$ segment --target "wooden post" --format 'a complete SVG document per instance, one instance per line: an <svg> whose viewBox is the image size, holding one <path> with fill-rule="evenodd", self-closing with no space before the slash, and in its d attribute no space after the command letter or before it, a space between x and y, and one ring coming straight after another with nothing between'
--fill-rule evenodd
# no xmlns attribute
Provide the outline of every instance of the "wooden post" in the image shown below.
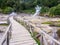
<svg viewBox="0 0 60 45"><path fill-rule="evenodd" d="M30 31L33 37L33 33L31 25L30 27Z"/></svg>
<svg viewBox="0 0 60 45"><path fill-rule="evenodd" d="M12 30L11 26L12 28L12 24L9 29L9 39L11 39L12 34L11 30L12 32Z"/></svg>
<svg viewBox="0 0 60 45"><path fill-rule="evenodd" d="M29 32L29 27L27 27L28 26L29 26L27 22L26 25L27 31L28 30Z"/></svg>
<svg viewBox="0 0 60 45"><path fill-rule="evenodd" d="M7 34L7 45L9 45L9 31Z"/></svg>
<svg viewBox="0 0 60 45"><path fill-rule="evenodd" d="M7 23L10 24L9 16L7 19Z"/></svg>
<svg viewBox="0 0 60 45"><path fill-rule="evenodd" d="M39 39L40 39L40 45L43 45L43 38L42 33Z"/></svg>
<svg viewBox="0 0 60 45"><path fill-rule="evenodd" d="M25 23L24 21L24 25L25 27Z"/></svg>

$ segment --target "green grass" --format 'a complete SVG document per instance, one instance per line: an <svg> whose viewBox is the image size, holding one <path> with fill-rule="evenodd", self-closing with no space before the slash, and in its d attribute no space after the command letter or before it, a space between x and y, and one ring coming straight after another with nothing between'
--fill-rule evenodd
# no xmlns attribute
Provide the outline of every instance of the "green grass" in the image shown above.
<svg viewBox="0 0 60 45"><path fill-rule="evenodd" d="M48 22L44 22L41 24L50 24L48 25L53 26L60 27L60 21L52 21Z"/></svg>
<svg viewBox="0 0 60 45"><path fill-rule="evenodd" d="M60 23L60 20L56 21Z"/></svg>
<svg viewBox="0 0 60 45"><path fill-rule="evenodd" d="M44 22L41 24L52 24L52 22Z"/></svg>
<svg viewBox="0 0 60 45"><path fill-rule="evenodd" d="M8 26L8 24L0 24L0 26Z"/></svg>
<svg viewBox="0 0 60 45"><path fill-rule="evenodd" d="M40 45L40 40L39 39L35 37L38 33L37 32L33 32L33 36L32 36L34 39L38 44L39 45Z"/></svg>
<svg viewBox="0 0 60 45"><path fill-rule="evenodd" d="M60 24L55 24L55 26L60 27Z"/></svg>
<svg viewBox="0 0 60 45"><path fill-rule="evenodd" d="M39 39L35 38L34 37L35 41L39 44L37 45L40 45L40 43Z"/></svg>

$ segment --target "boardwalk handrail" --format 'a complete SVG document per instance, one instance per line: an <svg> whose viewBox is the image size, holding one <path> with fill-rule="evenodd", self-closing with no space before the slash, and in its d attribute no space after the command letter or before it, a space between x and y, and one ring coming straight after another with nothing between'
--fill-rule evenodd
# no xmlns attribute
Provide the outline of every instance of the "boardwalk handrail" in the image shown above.
<svg viewBox="0 0 60 45"><path fill-rule="evenodd" d="M45 35L50 39L60 45L60 42L55 39L46 33L44 32L42 28L38 28L39 27L33 26L30 22L30 26L31 25L35 28L37 28L37 30L36 31L41 34L41 33Z"/></svg>
<svg viewBox="0 0 60 45"><path fill-rule="evenodd" d="M0 45L3 45L5 43L5 39L8 43L9 37L10 30L11 26L11 23L8 27L1 40ZM5 44L8 45L10 44Z"/></svg>
<svg viewBox="0 0 60 45"><path fill-rule="evenodd" d="M60 42L52 37L46 33L44 32L42 28L39 28L34 25L31 24L33 23L29 23L29 22L22 19L23 22L32 26L38 30L36 30L40 35L41 33L45 35L50 39L59 45L60 45Z"/></svg>

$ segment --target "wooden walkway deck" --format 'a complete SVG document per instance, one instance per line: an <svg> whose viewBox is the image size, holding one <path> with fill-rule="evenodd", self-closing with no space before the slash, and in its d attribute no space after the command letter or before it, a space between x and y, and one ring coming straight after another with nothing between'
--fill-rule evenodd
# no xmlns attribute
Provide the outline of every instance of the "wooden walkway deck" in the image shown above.
<svg viewBox="0 0 60 45"><path fill-rule="evenodd" d="M9 18L11 22L12 26L12 36L10 40L10 45L38 45L34 39L32 38L30 34L27 30L28 29L26 29L21 25L13 19L13 17L12 17L10 18Z"/></svg>

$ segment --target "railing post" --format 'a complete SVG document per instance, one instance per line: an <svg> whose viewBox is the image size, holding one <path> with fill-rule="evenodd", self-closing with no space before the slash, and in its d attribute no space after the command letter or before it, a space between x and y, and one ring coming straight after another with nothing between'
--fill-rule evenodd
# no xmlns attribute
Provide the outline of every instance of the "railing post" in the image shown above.
<svg viewBox="0 0 60 45"><path fill-rule="evenodd" d="M32 37L33 35L33 31L31 25L30 26L30 30Z"/></svg>
<svg viewBox="0 0 60 45"><path fill-rule="evenodd" d="M40 45L43 45L43 36L42 33L39 39L40 39Z"/></svg>
<svg viewBox="0 0 60 45"><path fill-rule="evenodd" d="M24 25L26 28L26 23L24 21Z"/></svg>
<svg viewBox="0 0 60 45"><path fill-rule="evenodd" d="M11 38L12 33L11 30L12 30L10 25L9 32L9 36L8 34L9 38L10 40Z"/></svg>
<svg viewBox="0 0 60 45"><path fill-rule="evenodd" d="M9 16L7 19L7 23L10 24Z"/></svg>
<svg viewBox="0 0 60 45"><path fill-rule="evenodd" d="M7 45L9 45L9 32L7 32Z"/></svg>

